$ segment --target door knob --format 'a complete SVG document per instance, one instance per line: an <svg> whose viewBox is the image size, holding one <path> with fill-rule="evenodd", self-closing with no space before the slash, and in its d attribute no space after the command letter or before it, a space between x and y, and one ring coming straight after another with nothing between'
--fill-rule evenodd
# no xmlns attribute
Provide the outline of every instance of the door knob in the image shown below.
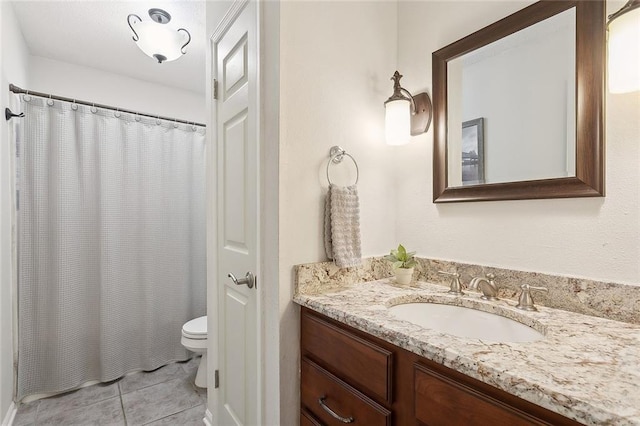
<svg viewBox="0 0 640 426"><path fill-rule="evenodd" d="M247 272L245 277L240 279L237 279L233 273L228 273L228 277L237 285L247 285L250 289L256 286L256 278L251 272Z"/></svg>

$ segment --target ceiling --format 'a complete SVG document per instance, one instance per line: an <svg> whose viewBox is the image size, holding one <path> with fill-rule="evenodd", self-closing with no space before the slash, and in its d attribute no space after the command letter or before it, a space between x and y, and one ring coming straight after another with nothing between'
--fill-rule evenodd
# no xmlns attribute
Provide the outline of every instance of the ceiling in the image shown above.
<svg viewBox="0 0 640 426"><path fill-rule="evenodd" d="M205 2L184 0L164 1L95 1L91 0L79 1L58 0L40 1L18 1L13 2L17 18L31 55L39 56L79 65L90 67L160 84L200 93L205 92L205 45L206 41L205 18ZM168 25L176 29L184 26L191 34L192 41L186 48L187 53L175 61L159 64L140 50L132 39L132 34L127 22L127 16L133 12L145 20L150 20L148 13L149 8L160 8L165 10L173 17Z"/></svg>

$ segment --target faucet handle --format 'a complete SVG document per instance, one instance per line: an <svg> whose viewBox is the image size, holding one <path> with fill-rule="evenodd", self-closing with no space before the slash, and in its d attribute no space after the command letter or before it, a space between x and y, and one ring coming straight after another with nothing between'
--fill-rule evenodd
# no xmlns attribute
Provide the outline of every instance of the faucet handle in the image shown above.
<svg viewBox="0 0 640 426"><path fill-rule="evenodd" d="M450 285L450 289L447 293L459 296L464 295L464 293L462 290L462 284L460 280L460 274L456 272L451 273L451 272L442 271L438 271L439 274L452 277Z"/></svg>
<svg viewBox="0 0 640 426"><path fill-rule="evenodd" d="M522 290L520 295L518 305L517 303L516 308L528 311L537 311L537 308L535 307L533 298L530 291L535 291L548 292L548 288L544 287L539 287L531 286L527 284L523 284L520 286Z"/></svg>

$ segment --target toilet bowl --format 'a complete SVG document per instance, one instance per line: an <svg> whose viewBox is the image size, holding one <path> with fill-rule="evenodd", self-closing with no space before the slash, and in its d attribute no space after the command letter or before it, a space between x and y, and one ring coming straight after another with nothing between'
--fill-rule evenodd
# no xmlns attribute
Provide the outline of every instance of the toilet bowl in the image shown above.
<svg viewBox="0 0 640 426"><path fill-rule="evenodd" d="M183 325L181 343L185 348L197 354L202 354L202 355L195 379L195 385L202 388L207 388L207 316L203 316L189 321Z"/></svg>

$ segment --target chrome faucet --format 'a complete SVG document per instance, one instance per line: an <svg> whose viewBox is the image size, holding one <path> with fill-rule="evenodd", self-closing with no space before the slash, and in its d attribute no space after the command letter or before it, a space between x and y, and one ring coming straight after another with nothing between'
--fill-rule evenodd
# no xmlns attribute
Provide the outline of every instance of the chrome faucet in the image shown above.
<svg viewBox="0 0 640 426"><path fill-rule="evenodd" d="M443 271L438 271L439 274L452 277L450 285L450 289L447 293L459 296L465 295L462 289L462 284L459 278L460 274L456 273L452 273Z"/></svg>
<svg viewBox="0 0 640 426"><path fill-rule="evenodd" d="M485 300L497 300L498 289L494 281L496 275L490 273L483 277L476 277L471 280L469 287L469 289L480 290L484 294L480 297Z"/></svg>

